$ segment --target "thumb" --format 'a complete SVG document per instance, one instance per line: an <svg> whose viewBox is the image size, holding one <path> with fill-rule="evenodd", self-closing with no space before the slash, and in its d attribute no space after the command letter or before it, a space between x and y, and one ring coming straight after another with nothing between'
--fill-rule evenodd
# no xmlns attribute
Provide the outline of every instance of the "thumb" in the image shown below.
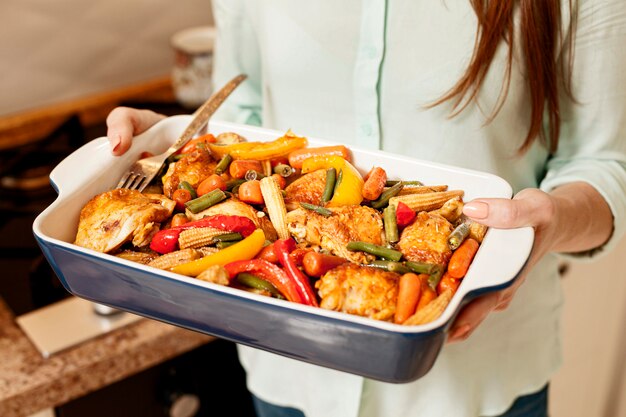
<svg viewBox="0 0 626 417"><path fill-rule="evenodd" d="M515 228L529 226L535 227L550 220L553 209L551 197L546 193L538 189L528 189L520 191L513 199L502 199L498 198L490 199L475 199L466 204L463 209L463 213L469 218L487 226L497 228Z"/></svg>

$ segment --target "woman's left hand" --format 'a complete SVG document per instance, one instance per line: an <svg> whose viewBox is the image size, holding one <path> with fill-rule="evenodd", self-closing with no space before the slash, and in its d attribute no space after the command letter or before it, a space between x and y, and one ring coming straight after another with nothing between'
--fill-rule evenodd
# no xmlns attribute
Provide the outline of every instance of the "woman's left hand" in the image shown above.
<svg viewBox="0 0 626 417"><path fill-rule="evenodd" d="M500 311L507 308L519 287L523 284L529 270L547 253L553 251L579 251L593 248L605 242L610 235L612 228L612 216L607 204L595 189L586 183L573 183L558 188L549 194L538 189L526 189L521 191L512 199L478 199L467 203L464 208L464 214L473 220L494 228L506 229L530 226L535 229L535 241L527 264L521 274L509 288L480 297L467 305L457 317L449 333L448 342L455 342L467 339L483 320L493 311Z"/></svg>

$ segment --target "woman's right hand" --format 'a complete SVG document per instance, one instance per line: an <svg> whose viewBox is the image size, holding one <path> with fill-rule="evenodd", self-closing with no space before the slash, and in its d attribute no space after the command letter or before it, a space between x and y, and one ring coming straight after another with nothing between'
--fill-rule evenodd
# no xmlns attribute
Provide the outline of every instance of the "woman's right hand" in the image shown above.
<svg viewBox="0 0 626 417"><path fill-rule="evenodd" d="M116 156L122 155L129 149L133 137L143 132L167 116L156 113L150 110L142 110L126 107L117 107L110 112L106 120L107 128L107 135L110 145L112 154Z"/></svg>

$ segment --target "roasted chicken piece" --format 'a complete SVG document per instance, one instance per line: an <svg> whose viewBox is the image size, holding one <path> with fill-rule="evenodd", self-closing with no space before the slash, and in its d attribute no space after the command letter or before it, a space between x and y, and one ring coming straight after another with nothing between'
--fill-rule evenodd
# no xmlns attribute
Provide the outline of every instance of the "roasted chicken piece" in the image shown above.
<svg viewBox="0 0 626 417"><path fill-rule="evenodd" d="M353 263L345 263L329 271L318 280L315 285L321 298L320 308L328 309L386 321L392 320L396 309L399 274L382 270L377 268L357 265Z"/></svg>
<svg viewBox="0 0 626 417"><path fill-rule="evenodd" d="M442 265L447 265L452 253L448 243L448 237L453 229L452 224L440 215L422 211L418 213L414 222L405 228L402 232L397 246L407 260Z"/></svg>
<svg viewBox="0 0 626 417"><path fill-rule="evenodd" d="M362 252L348 250L346 246L350 241L361 241L373 243L379 245L383 244L383 225L381 215L377 210L364 206L354 205L330 208L332 215L325 217L315 212L301 208L296 209L287 213L287 226L290 233L295 237L298 242L321 247L335 255L343 257L357 263L368 263L373 257Z"/></svg>
<svg viewBox="0 0 626 417"><path fill-rule="evenodd" d="M304 175L293 182L286 187L285 190L286 195L285 200L287 203L302 202L319 205L324 191L326 180L326 170L320 169Z"/></svg>
<svg viewBox="0 0 626 417"><path fill-rule="evenodd" d="M220 214L227 215L233 215L246 217L253 221L257 227L263 230L267 239L272 241L277 239L277 233L268 217L264 213L257 210L251 206L233 197L202 211L195 214L187 210L186 213L187 217L191 220L197 220L207 216L211 216Z"/></svg>
<svg viewBox="0 0 626 417"><path fill-rule="evenodd" d="M136 248L148 245L152 237L159 229L160 224L170 217L175 207L175 202L159 194L143 194L136 190L122 189L115 189L100 194L90 200L81 211L75 244L87 248L106 253L113 251L130 240Z"/></svg>
<svg viewBox="0 0 626 417"><path fill-rule="evenodd" d="M170 198L181 182L185 181L195 188L205 179L214 173L217 163L206 150L198 149L188 155L182 158L178 162L169 165L167 173L163 176L163 194Z"/></svg>

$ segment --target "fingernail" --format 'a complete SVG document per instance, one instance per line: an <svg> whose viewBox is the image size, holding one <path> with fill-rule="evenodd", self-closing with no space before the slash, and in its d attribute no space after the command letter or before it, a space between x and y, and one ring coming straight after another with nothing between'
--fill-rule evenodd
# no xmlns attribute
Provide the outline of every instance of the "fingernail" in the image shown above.
<svg viewBox="0 0 626 417"><path fill-rule="evenodd" d="M468 334L472 327L468 324L464 324L457 327L453 330L452 329L451 333L448 339L453 341L456 340L461 340Z"/></svg>
<svg viewBox="0 0 626 417"><path fill-rule="evenodd" d="M114 136L115 137L111 140L110 144L112 151L112 153L116 154L117 149L121 142L121 136L118 134Z"/></svg>
<svg viewBox="0 0 626 417"><path fill-rule="evenodd" d="M473 201L475 202L470 202L464 205L463 212L466 216L471 217L477 219L482 219L486 218L489 214L489 205L486 203L478 201Z"/></svg>

